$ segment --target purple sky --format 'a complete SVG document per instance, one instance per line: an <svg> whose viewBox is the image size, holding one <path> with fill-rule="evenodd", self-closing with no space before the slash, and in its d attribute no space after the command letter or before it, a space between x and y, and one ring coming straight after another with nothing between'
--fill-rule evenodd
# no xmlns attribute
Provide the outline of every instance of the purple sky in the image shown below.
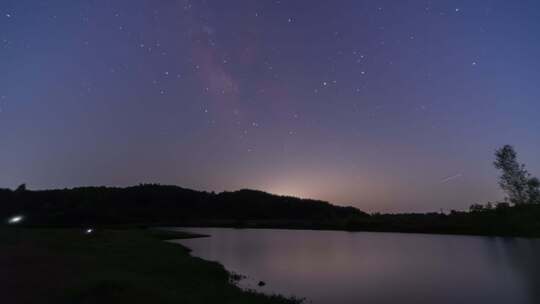
<svg viewBox="0 0 540 304"><path fill-rule="evenodd" d="M25 181L31 189L90 185L130 185L148 181L214 191L254 188L276 193L323 199L369 211L432 211L467 208L471 204L504 198L497 186L497 173L492 165L494 149L512 143L532 174L540 175L540 38L540 3L536 1L252 1L176 1L172 0L54 1L2 0L0 9L0 187L15 187Z"/></svg>

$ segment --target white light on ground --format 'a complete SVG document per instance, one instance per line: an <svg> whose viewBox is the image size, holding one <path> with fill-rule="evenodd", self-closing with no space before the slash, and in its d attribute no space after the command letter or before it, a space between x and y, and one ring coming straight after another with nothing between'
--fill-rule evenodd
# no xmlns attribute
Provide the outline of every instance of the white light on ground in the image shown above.
<svg viewBox="0 0 540 304"><path fill-rule="evenodd" d="M15 216L11 217L8 221L9 224L15 224L19 223L23 221L24 217L19 215L20 216Z"/></svg>
<svg viewBox="0 0 540 304"><path fill-rule="evenodd" d="M85 230L85 234L91 234L95 231L91 228L89 228Z"/></svg>

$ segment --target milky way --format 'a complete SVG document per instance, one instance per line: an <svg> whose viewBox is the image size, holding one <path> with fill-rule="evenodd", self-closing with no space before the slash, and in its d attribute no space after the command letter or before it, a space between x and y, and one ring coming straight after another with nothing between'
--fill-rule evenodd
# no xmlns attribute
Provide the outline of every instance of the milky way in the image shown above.
<svg viewBox="0 0 540 304"><path fill-rule="evenodd" d="M502 199L492 161L495 148L512 143L532 173L540 176L540 60L540 4L536 1L221 1L128 0L104 1L53 1L5 0L0 3L0 187L15 187L25 181L30 188L70 187L84 185L130 185L148 181L214 191L253 188L283 194L317 198L358 207L368 211L432 211L467 208L470 204Z"/></svg>

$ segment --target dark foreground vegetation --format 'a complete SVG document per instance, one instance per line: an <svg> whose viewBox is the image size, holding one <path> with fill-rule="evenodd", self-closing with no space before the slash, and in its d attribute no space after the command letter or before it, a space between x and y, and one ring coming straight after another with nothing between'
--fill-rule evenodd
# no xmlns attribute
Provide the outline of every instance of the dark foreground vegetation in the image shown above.
<svg viewBox="0 0 540 304"><path fill-rule="evenodd" d="M1 302L22 304L39 303L117 304L158 303L251 303L286 304L300 302L278 296L269 296L241 290L232 283L234 277L219 264L190 256L188 250L180 245L165 242L161 239L191 237L191 235L166 233L147 230L97 230L87 235L84 230L76 229L1 228L0 233L0 286Z"/></svg>

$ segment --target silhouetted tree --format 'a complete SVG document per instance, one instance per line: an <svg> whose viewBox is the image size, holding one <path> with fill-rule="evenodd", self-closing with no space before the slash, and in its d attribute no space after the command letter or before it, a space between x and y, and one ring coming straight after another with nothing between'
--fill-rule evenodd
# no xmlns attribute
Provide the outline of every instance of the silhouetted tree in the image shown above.
<svg viewBox="0 0 540 304"><path fill-rule="evenodd" d="M530 174L525 170L525 166L523 164L519 164L517 160L517 154L512 146L506 145L495 152L496 159L494 163L496 168L502 171L499 182L499 184L506 193L509 201L514 204L521 204L529 202L528 183Z"/></svg>
<svg viewBox="0 0 540 304"><path fill-rule="evenodd" d="M484 206L481 204L472 204L470 207L470 211L473 212L479 212L484 211Z"/></svg>
<svg viewBox="0 0 540 304"><path fill-rule="evenodd" d="M496 204L496 209L498 210L502 210L510 208L510 205L507 203L505 202L501 202Z"/></svg>
<svg viewBox="0 0 540 304"><path fill-rule="evenodd" d="M527 192L529 203L535 203L540 204L540 180L535 177L531 177L533 178L529 178L527 185Z"/></svg>
<svg viewBox="0 0 540 304"><path fill-rule="evenodd" d="M26 191L27 187L26 189L26 184L22 184L20 185L16 188L16 192L22 192Z"/></svg>

